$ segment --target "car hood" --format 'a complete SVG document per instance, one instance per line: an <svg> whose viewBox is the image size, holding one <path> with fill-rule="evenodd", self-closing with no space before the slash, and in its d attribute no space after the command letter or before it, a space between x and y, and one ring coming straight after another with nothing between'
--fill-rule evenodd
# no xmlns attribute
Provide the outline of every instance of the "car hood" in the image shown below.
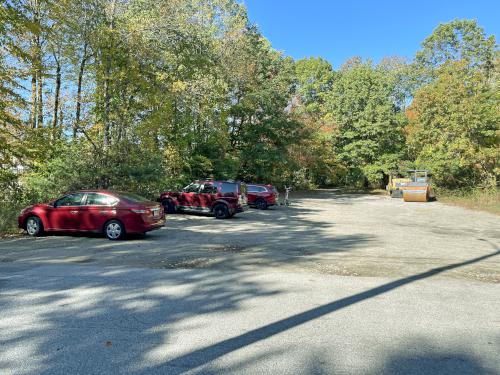
<svg viewBox="0 0 500 375"><path fill-rule="evenodd" d="M50 204L44 203L38 203L40 204L36 204L30 205L26 207L22 210L22 213L30 212L37 208L45 208L50 206Z"/></svg>

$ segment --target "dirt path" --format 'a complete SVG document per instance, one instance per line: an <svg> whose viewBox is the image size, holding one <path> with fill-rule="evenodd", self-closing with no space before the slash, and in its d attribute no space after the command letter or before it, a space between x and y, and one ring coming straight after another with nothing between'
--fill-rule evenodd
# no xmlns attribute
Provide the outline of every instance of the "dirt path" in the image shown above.
<svg viewBox="0 0 500 375"><path fill-rule="evenodd" d="M256 267L273 269L357 276L383 276L394 277L409 276L435 268L464 262L500 251L500 218L494 215L445 205L438 202L426 203L408 203L383 196L356 194L340 194L329 191L317 191L304 195L292 197L294 204L288 208L276 208L265 211L251 210L230 220L220 221L210 217L186 215L173 215L168 218L167 226L161 230L120 242L111 242L98 236L51 236L35 239L25 237L0 240L0 263L19 266L23 263L69 263L174 269L179 268L220 268L249 270ZM500 254L442 272L439 276L500 283Z"/></svg>

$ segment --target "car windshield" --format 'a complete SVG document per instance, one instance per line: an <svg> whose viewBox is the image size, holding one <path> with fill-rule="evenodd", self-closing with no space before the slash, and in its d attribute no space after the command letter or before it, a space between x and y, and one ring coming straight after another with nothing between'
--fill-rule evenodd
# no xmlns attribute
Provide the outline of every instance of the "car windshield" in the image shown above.
<svg viewBox="0 0 500 375"><path fill-rule="evenodd" d="M138 203L149 202L149 200L143 197L136 194L130 193L121 193L120 191L119 195L120 197L125 199L130 202L134 203Z"/></svg>
<svg viewBox="0 0 500 375"><path fill-rule="evenodd" d="M190 185L186 186L183 190L183 192L190 193L198 193L200 188L200 184L198 183L191 183Z"/></svg>

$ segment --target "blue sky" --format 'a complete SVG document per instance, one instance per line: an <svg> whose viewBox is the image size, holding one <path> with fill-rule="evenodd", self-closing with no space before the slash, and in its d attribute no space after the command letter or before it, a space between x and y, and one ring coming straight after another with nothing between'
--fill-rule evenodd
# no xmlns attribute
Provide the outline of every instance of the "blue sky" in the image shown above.
<svg viewBox="0 0 500 375"><path fill-rule="evenodd" d="M337 68L348 58L355 55L371 59L377 62L384 56L405 56L411 59L423 40L432 33L433 29L440 23L463 18L476 19L489 35L493 34L498 39L500 28L500 1L466 0L451 1L447 0L379 1L293 0L242 0L248 9L250 19L272 43L273 47L296 59L311 56L320 56L328 60Z"/></svg>

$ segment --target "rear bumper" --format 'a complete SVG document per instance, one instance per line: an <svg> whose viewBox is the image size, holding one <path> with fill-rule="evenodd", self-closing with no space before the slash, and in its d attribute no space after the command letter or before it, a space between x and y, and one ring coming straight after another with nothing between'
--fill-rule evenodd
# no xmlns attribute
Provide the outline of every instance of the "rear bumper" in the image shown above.
<svg viewBox="0 0 500 375"><path fill-rule="evenodd" d="M126 226L126 229L127 233L143 233L159 229L165 226L166 221L164 218L154 222L148 223L139 223Z"/></svg>
<svg viewBox="0 0 500 375"><path fill-rule="evenodd" d="M273 206L278 205L278 202L276 200L272 201L271 202L266 200L267 206L270 207L268 206ZM247 205L247 207L251 206L249 207L255 207L256 205L255 201L252 202Z"/></svg>

